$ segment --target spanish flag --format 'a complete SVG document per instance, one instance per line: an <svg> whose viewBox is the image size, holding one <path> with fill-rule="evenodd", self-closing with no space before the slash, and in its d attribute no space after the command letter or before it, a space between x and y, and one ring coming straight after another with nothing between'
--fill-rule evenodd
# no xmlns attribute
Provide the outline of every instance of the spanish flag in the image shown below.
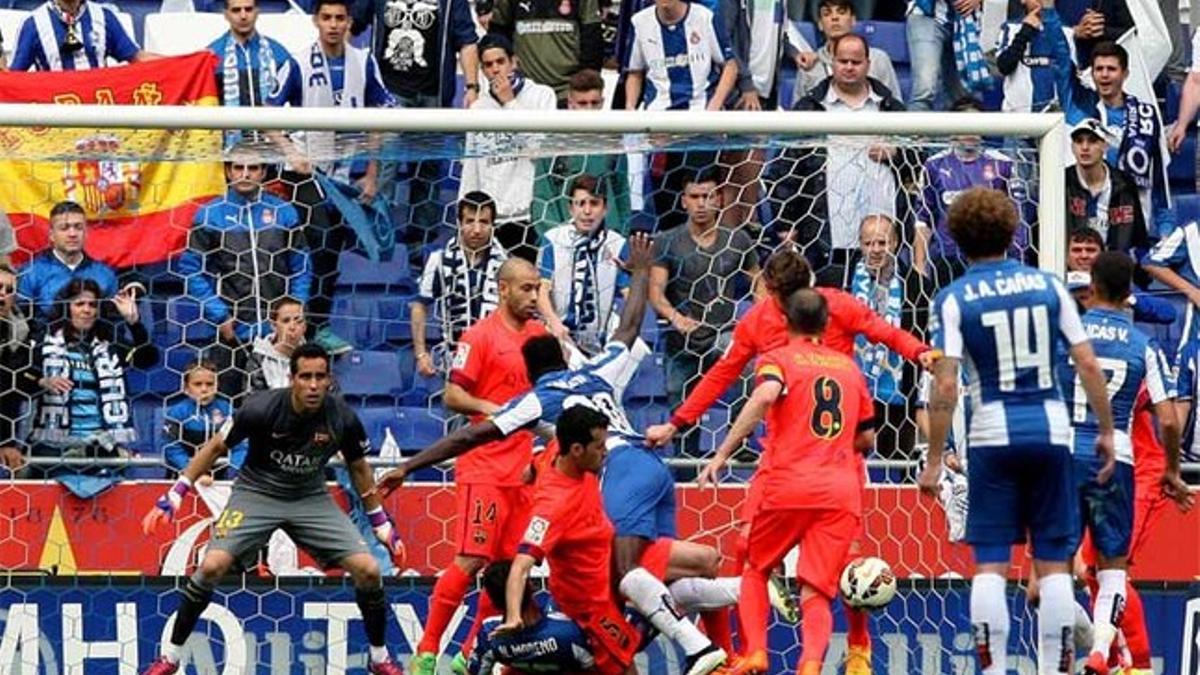
<svg viewBox="0 0 1200 675"><path fill-rule="evenodd" d="M18 248L13 261L19 263L48 245L48 213L54 204L65 199L80 203L88 213L90 225L86 244L87 254L117 268L163 261L184 249L194 214L201 204L225 191L220 157L222 133L208 130L170 131L158 130L0 127L0 205L14 225ZM15 103L159 105L218 105L214 72L217 56L206 52L99 70L38 73L0 73L0 101Z"/></svg>

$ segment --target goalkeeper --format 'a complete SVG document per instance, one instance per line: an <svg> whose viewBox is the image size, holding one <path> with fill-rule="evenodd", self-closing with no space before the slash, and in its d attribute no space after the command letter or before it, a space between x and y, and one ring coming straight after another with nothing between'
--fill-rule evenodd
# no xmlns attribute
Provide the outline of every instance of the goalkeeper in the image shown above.
<svg viewBox="0 0 1200 675"><path fill-rule="evenodd" d="M238 562L248 563L279 527L326 567L337 564L351 575L369 644L368 674L403 675L400 666L391 660L384 642L388 610L379 567L356 528L326 492L324 469L333 454L342 453L356 490L365 497L368 517L378 538L397 556L404 549L374 490L373 472L364 457L370 446L358 415L339 398L327 395L332 382L328 352L313 344L304 344L291 353L291 388L273 390L250 397L222 432L213 436L194 456L177 481L143 518L143 534L152 534L178 510L193 481L209 472L217 458L246 438L250 446L226 507L214 525L211 541L201 563L184 586L171 636L161 655L143 675L170 675L178 670L181 649L210 600L216 582Z"/></svg>

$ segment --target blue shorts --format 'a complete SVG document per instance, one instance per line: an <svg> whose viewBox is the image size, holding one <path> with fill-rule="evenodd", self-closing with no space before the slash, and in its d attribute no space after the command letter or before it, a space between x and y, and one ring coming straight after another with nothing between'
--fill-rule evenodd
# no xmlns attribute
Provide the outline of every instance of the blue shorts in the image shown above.
<svg viewBox="0 0 1200 675"><path fill-rule="evenodd" d="M968 465L969 497L966 539L975 549L977 564L1009 561L1011 545L1032 541L1034 559L1065 561L1071 556L1077 535L1079 518L1070 451L1066 445L1035 444L1000 447L971 447Z"/></svg>
<svg viewBox="0 0 1200 675"><path fill-rule="evenodd" d="M652 541L660 538L676 538L676 509L674 480L668 468L659 456L649 449L623 444L610 450L606 458L601 486L605 510L615 528L615 536L638 536Z"/></svg>
<svg viewBox="0 0 1200 675"><path fill-rule="evenodd" d="M1134 521L1134 478L1132 465L1117 461L1112 477L1103 485L1097 483L1095 479L1100 463L1094 458L1077 458L1073 462L1080 517L1080 527L1075 540L1076 546L1081 543L1084 530L1090 530L1093 544L1101 556L1112 558L1128 555Z"/></svg>

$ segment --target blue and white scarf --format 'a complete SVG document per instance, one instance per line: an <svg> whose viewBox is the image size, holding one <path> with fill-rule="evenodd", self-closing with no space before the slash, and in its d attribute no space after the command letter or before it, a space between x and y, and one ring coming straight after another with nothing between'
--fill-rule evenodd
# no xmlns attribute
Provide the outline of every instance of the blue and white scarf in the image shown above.
<svg viewBox="0 0 1200 675"><path fill-rule="evenodd" d="M457 236L454 236L444 245L440 262L441 294L436 298L437 310L443 325L443 336L455 342L463 332L477 321L491 314L499 304L498 279L499 269L509 256L494 237L482 264L472 265Z"/></svg>
<svg viewBox="0 0 1200 675"><path fill-rule="evenodd" d="M981 27L980 23L981 9L965 14L956 13L953 28L953 47L956 66L962 82L967 89L976 93L982 93L993 86L993 77L980 44L981 36Z"/></svg>
<svg viewBox="0 0 1200 675"><path fill-rule="evenodd" d="M265 37L255 34L247 43L247 60L248 86L252 88L257 84L257 105L265 105L276 88L276 75L277 63L269 42ZM223 107L241 107L240 74L238 64L238 42L230 31L225 37L225 46L222 63ZM242 140L243 132L238 130L229 130L224 133L226 148L231 148ZM258 41L258 49L252 53L249 48L254 39ZM253 82L256 64L259 75L258 83ZM256 58L257 63L249 61Z"/></svg>
<svg viewBox="0 0 1200 675"><path fill-rule="evenodd" d="M509 76L513 97L519 96L525 84L525 77L522 71L518 69L514 69ZM503 105L495 95L490 88L488 92L491 97L499 103Z"/></svg>
<svg viewBox="0 0 1200 675"><path fill-rule="evenodd" d="M899 392L904 359L884 345L871 342L860 333L856 338L855 351L857 361L867 380L876 400L887 405L903 404L905 397ZM861 260L855 266L851 286L854 297L866 304L878 315L893 326L900 326L903 309L904 287L895 271L883 271L887 276L887 282L882 284Z"/></svg>
<svg viewBox="0 0 1200 675"><path fill-rule="evenodd" d="M1144 213L1149 221L1154 213L1153 194L1161 186L1164 190L1166 183L1165 168L1161 152L1160 139L1162 135L1161 121L1157 115L1153 104L1143 102L1133 95L1125 94L1124 117L1121 143L1118 152L1118 169L1126 173L1138 187ZM1096 107L1102 124L1109 126L1106 106L1101 101Z"/></svg>
<svg viewBox="0 0 1200 675"><path fill-rule="evenodd" d="M112 350L110 341L94 338L81 342L68 342L63 330L59 330L45 337L41 346L42 374L46 377L65 377L75 382L71 353L74 352L90 365L99 397L98 414L102 428L96 435L117 444L126 445L137 441L137 435L132 423L130 407L126 390L123 360ZM34 417L30 439L35 442L59 445L79 443L81 439L73 433L72 417L74 408L70 392L63 394L47 391L42 392L37 413Z"/></svg>

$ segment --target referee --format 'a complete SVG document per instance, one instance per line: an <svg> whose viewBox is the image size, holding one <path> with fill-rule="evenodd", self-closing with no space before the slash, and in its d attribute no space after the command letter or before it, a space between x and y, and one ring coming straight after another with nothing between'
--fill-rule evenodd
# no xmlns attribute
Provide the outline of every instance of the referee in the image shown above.
<svg viewBox="0 0 1200 675"><path fill-rule="evenodd" d="M385 645L386 601L379 566L354 526L328 494L323 472L332 455L341 452L356 488L363 497L376 535L396 555L402 555L403 547L377 496L373 495L374 478L365 456L369 443L358 415L338 397L328 395L331 381L329 353L315 344L299 346L290 357L291 388L265 391L250 397L221 432L215 435L196 453L177 481L143 518L143 532L150 535L174 515L194 481L209 472L217 458L246 438L250 446L227 505L213 527L210 544L200 565L185 584L169 644L144 675L168 675L178 670L181 648L210 600L216 581L239 561L246 567L278 527L326 567L338 565L351 575L369 644L369 674L401 675L402 669L390 659Z"/></svg>

